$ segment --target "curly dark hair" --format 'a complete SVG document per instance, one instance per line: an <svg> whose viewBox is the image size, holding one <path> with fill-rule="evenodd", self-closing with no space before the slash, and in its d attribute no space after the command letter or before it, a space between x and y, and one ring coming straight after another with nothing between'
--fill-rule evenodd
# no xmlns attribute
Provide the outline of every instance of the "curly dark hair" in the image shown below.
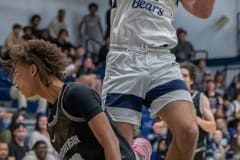
<svg viewBox="0 0 240 160"><path fill-rule="evenodd" d="M60 48L59 48L54 44L52 44L43 40L29 40L23 44L13 48L9 53L10 57L10 59L6 60L1 60L2 64L7 68L10 73L11 78L12 77L15 66L16 63L19 62L23 64L27 64L29 65L34 64L36 65L39 76L44 85L49 86L51 85L52 81L51 77L54 77L60 80L63 80L64 76L64 70L67 64L67 59L64 53L63 54Z"/></svg>
<svg viewBox="0 0 240 160"><path fill-rule="evenodd" d="M34 19L39 18L37 19L41 20L41 16L37 14L33 15L30 19L30 22L33 23Z"/></svg>

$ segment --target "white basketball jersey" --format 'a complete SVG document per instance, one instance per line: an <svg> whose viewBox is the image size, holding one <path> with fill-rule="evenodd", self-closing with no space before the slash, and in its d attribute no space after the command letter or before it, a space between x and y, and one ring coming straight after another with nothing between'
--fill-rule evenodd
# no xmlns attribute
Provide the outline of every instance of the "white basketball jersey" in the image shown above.
<svg viewBox="0 0 240 160"><path fill-rule="evenodd" d="M113 0L113 8L111 12L111 46L125 46L130 48L141 47L158 47L167 46L167 48L172 48L176 46L177 40L176 32L173 26L173 18L176 7L177 0Z"/></svg>

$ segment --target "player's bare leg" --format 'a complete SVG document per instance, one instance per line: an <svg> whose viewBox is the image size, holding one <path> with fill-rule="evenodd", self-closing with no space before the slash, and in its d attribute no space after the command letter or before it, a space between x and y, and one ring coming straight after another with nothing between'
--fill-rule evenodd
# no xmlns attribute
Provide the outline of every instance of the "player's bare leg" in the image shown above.
<svg viewBox="0 0 240 160"><path fill-rule="evenodd" d="M196 143L197 145L198 134L198 130L197 125L195 121L195 113L194 108L190 102L184 101L176 101L170 103L161 110L158 114L159 118L160 117L165 121L172 132L173 136L173 140L167 154L167 160L191 160L194 158Z"/></svg>

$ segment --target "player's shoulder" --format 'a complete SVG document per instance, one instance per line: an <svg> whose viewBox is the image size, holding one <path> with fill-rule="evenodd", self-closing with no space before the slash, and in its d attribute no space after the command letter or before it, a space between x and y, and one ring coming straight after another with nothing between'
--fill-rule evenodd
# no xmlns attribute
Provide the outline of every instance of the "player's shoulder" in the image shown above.
<svg viewBox="0 0 240 160"><path fill-rule="evenodd" d="M82 83L76 82L72 82L64 84L66 85L66 91L69 93L75 93L75 92L79 94L80 93L84 93L85 91L85 93L90 91L90 93L92 89L86 85Z"/></svg>

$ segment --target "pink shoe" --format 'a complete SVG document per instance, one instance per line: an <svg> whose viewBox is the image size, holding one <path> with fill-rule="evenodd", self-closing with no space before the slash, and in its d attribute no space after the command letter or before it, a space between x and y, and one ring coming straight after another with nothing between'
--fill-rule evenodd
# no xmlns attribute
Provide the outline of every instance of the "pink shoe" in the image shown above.
<svg viewBox="0 0 240 160"><path fill-rule="evenodd" d="M150 159L152 152L152 146L149 141L143 138L139 138L135 139L135 140L132 146L132 149L136 155L139 159L140 160L150 160Z"/></svg>

